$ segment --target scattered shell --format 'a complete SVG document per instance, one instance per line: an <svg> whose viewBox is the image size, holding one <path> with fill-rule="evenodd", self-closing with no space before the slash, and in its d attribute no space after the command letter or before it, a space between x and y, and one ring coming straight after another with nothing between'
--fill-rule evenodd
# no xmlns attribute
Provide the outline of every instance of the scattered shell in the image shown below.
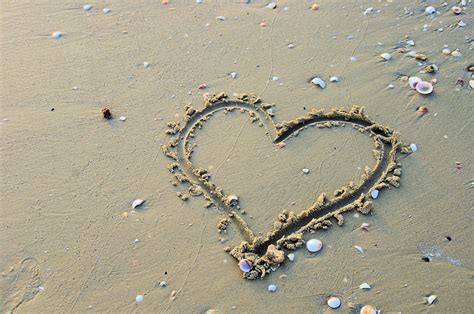
<svg viewBox="0 0 474 314"><path fill-rule="evenodd" d="M336 76L331 76L330 78L330 82L339 82L339 78Z"/></svg>
<svg viewBox="0 0 474 314"><path fill-rule="evenodd" d="M166 287L168 285L167 281L161 281L159 284L160 287Z"/></svg>
<svg viewBox="0 0 474 314"><path fill-rule="evenodd" d="M279 143L275 145L279 148L284 148L286 145L286 143L284 142L279 142Z"/></svg>
<svg viewBox="0 0 474 314"><path fill-rule="evenodd" d="M432 64L427 66L423 69L428 73L434 73L438 71L439 69L437 65L436 64Z"/></svg>
<svg viewBox="0 0 474 314"><path fill-rule="evenodd" d="M311 83L317 86L318 86L323 89L327 86L326 85L325 81L318 77L316 77L311 80Z"/></svg>
<svg viewBox="0 0 474 314"><path fill-rule="evenodd" d="M367 290L372 288L371 287L368 283L362 283L359 287L359 289L363 289Z"/></svg>
<svg viewBox="0 0 474 314"><path fill-rule="evenodd" d="M437 298L437 295L430 295L427 299L427 304L430 305L434 303Z"/></svg>
<svg viewBox="0 0 474 314"><path fill-rule="evenodd" d="M426 55L425 54L417 53L415 55L415 59L420 60L422 60L423 61L428 59Z"/></svg>
<svg viewBox="0 0 474 314"><path fill-rule="evenodd" d="M352 61L357 61L357 57L355 56L351 56L350 59Z"/></svg>
<svg viewBox="0 0 474 314"><path fill-rule="evenodd" d="M469 81L469 85L471 89L474 89L474 79L472 79Z"/></svg>
<svg viewBox="0 0 474 314"><path fill-rule="evenodd" d="M455 6L454 5L451 9L452 12L456 15L458 15L462 13L462 11L461 7Z"/></svg>
<svg viewBox="0 0 474 314"><path fill-rule="evenodd" d="M409 146L412 152L416 152L417 150L417 145L413 143L411 144L409 145L411 146Z"/></svg>
<svg viewBox="0 0 474 314"><path fill-rule="evenodd" d="M237 195L231 195L233 194L229 195L228 195L225 200L226 204L228 204L230 206L234 206L238 205L239 201L239 199Z"/></svg>
<svg viewBox="0 0 474 314"><path fill-rule="evenodd" d="M318 4L312 4L311 6L311 10L317 11L315 10L318 10L320 8Z"/></svg>
<svg viewBox="0 0 474 314"><path fill-rule="evenodd" d="M361 308L360 313L361 314L377 314L378 312L375 307L374 307L371 305L365 305L365 306Z"/></svg>
<svg viewBox="0 0 474 314"><path fill-rule="evenodd" d="M410 46L415 46L415 44L414 40L408 40L407 39L406 44Z"/></svg>
<svg viewBox="0 0 474 314"><path fill-rule="evenodd" d="M327 301L328 306L333 309L337 309L341 304L341 300L339 298L335 297L330 297Z"/></svg>
<svg viewBox="0 0 474 314"><path fill-rule="evenodd" d="M444 48L442 51L443 54L446 55L450 55L451 54L451 50L447 48Z"/></svg>
<svg viewBox="0 0 474 314"><path fill-rule="evenodd" d="M364 249L362 247L358 246L354 246L354 247L356 250L358 252L362 254L364 253Z"/></svg>
<svg viewBox="0 0 474 314"><path fill-rule="evenodd" d="M143 66L144 68L148 68L152 65L148 62L143 62Z"/></svg>
<svg viewBox="0 0 474 314"><path fill-rule="evenodd" d="M225 17L223 16L217 16L216 19L222 21L226 20L225 19Z"/></svg>
<svg viewBox="0 0 474 314"><path fill-rule="evenodd" d="M421 82L422 82L422 79L418 77L414 76L408 79L409 85L411 89L415 89L416 85Z"/></svg>
<svg viewBox="0 0 474 314"><path fill-rule="evenodd" d="M295 47L294 44L290 43L292 44L288 44L288 48L293 49Z"/></svg>
<svg viewBox="0 0 474 314"><path fill-rule="evenodd" d="M266 27L267 25L266 21L262 21L260 24L261 27Z"/></svg>
<svg viewBox="0 0 474 314"><path fill-rule="evenodd" d="M278 81L279 79L279 77L277 76L273 76L271 79L274 81Z"/></svg>
<svg viewBox="0 0 474 314"><path fill-rule="evenodd" d="M307 168L303 168L305 169L302 169L302 172L305 174L309 174L310 172L311 171Z"/></svg>
<svg viewBox="0 0 474 314"><path fill-rule="evenodd" d="M425 10L425 12L427 15L431 15L435 13L436 13L436 9L432 6L428 6Z"/></svg>
<svg viewBox="0 0 474 314"><path fill-rule="evenodd" d="M207 84L203 83L201 83L200 85L199 83L198 89L203 89L207 88Z"/></svg>
<svg viewBox="0 0 474 314"><path fill-rule="evenodd" d="M433 92L433 85L429 82L422 81L422 82L417 83L415 88L418 93L425 95L429 94Z"/></svg>
<svg viewBox="0 0 474 314"><path fill-rule="evenodd" d="M90 11L92 9L92 5L90 4L87 4L83 5L83 10L86 11Z"/></svg>
<svg viewBox="0 0 474 314"><path fill-rule="evenodd" d="M268 287L268 291L273 292L275 292L277 290L277 286L273 284L270 284Z"/></svg>
<svg viewBox="0 0 474 314"><path fill-rule="evenodd" d="M232 72L229 74L232 79L236 79L237 77L237 72Z"/></svg>
<svg viewBox="0 0 474 314"><path fill-rule="evenodd" d="M137 295L135 299L136 304L139 304L143 302L144 300L144 296L142 295Z"/></svg>
<svg viewBox="0 0 474 314"><path fill-rule="evenodd" d="M456 57L461 57L461 53L457 50L451 52L451 56Z"/></svg>
<svg viewBox="0 0 474 314"><path fill-rule="evenodd" d="M469 72L474 72L474 64L472 64L470 65L465 69Z"/></svg>
<svg viewBox="0 0 474 314"><path fill-rule="evenodd" d="M111 12L111 9L109 8L105 8L102 10L104 14L107 14Z"/></svg>
<svg viewBox="0 0 474 314"><path fill-rule="evenodd" d="M377 189L375 189L371 191L371 197L374 199L378 198L379 192L379 190Z"/></svg>
<svg viewBox="0 0 474 314"><path fill-rule="evenodd" d="M306 246L309 252L313 253L317 252L321 250L323 245L322 241L321 241L318 239L309 239L311 240L307 241Z"/></svg>
<svg viewBox="0 0 474 314"><path fill-rule="evenodd" d="M138 199L134 200L132 204L132 208L135 209L137 207L142 205L145 201L146 200L141 199Z"/></svg>
<svg viewBox="0 0 474 314"><path fill-rule="evenodd" d="M291 253L287 255L288 259L293 262L295 259L295 254Z"/></svg>
<svg viewBox="0 0 474 314"><path fill-rule="evenodd" d="M366 223L362 223L360 227L360 229L367 231L369 231L370 224Z"/></svg>
<svg viewBox="0 0 474 314"><path fill-rule="evenodd" d="M458 26L461 27L465 27L467 24L463 21L462 20L458 22Z"/></svg>
<svg viewBox="0 0 474 314"><path fill-rule="evenodd" d="M382 58L386 61L390 60L392 56L390 55L392 54L387 53L383 53L379 56Z"/></svg>
<svg viewBox="0 0 474 314"><path fill-rule="evenodd" d="M419 112L424 114L427 113L428 113L428 108L425 106L421 106L417 108L417 112L418 110Z"/></svg>
<svg viewBox="0 0 474 314"><path fill-rule="evenodd" d="M275 9L277 6L278 5L274 2L270 2L266 7L270 9Z"/></svg>
<svg viewBox="0 0 474 314"><path fill-rule="evenodd" d="M127 117L123 116L121 116L118 118L122 121L126 121Z"/></svg>
<svg viewBox="0 0 474 314"><path fill-rule="evenodd" d="M197 5L198 4L202 4L203 2L203 0L196 0Z"/></svg>
<svg viewBox="0 0 474 314"><path fill-rule="evenodd" d="M62 33L58 31L57 31L53 33L52 32L52 37L56 39L58 39L62 37Z"/></svg>
<svg viewBox="0 0 474 314"><path fill-rule="evenodd" d="M252 268L252 264L246 259L243 259L239 261L239 267L241 271L245 273L249 272Z"/></svg>

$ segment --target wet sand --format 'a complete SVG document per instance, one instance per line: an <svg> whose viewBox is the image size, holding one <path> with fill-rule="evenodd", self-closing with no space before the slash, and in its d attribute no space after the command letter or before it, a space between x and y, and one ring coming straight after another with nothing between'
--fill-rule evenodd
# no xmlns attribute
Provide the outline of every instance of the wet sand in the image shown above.
<svg viewBox="0 0 474 314"><path fill-rule="evenodd" d="M266 8L266 1L239 2L205 1L202 5L191 1L152 2L144 1L108 3L92 2L92 11L83 11L83 3L42 1L34 3L10 1L1 4L2 67L1 84L1 217L0 302L2 312L207 312L348 312L358 305L372 304L384 312L469 313L474 306L472 227L473 190L472 91L466 69L472 62L472 4L468 4L462 14L456 17L442 2L432 2L440 14L425 16L426 3L410 1L379 2L319 1L319 11L310 10L311 1L278 1L276 10ZM169 141L167 122L183 120L186 104L202 110L205 94L222 93L252 93L273 104L276 123L292 120L316 109L363 106L369 118L400 133L401 142L417 144L417 152L399 157L403 171L399 188L382 190L370 215L343 214L345 223L304 235L305 240L315 237L324 241L323 250L313 255L304 248L295 249L295 262L286 262L261 280L244 280L235 259L223 250L229 245L238 245L242 239L234 222L222 234L215 226L227 214L198 196L183 201L176 195L188 188L170 183L175 179L167 167L171 160L160 149ZM216 113L193 138L195 164L208 170L213 181L227 193L239 195L248 225L255 231L269 230L282 209L298 212L309 207L323 191L329 195L349 181L358 182L366 166L373 167L372 139L350 127L307 130L288 141L280 150L269 138L264 128L237 111ZM410 89L403 75L437 80L433 93L425 97ZM416 42L412 49L429 57L423 64L393 49L406 36ZM341 309L331 311L325 303L330 295L342 299ZM328 83L324 90L307 81L318 75ZM436 74L418 73L433 62L440 68ZM443 46L461 51L460 57L442 55ZM111 108L113 119L105 121L100 112L103 107ZM147 200L133 211L131 203L136 198ZM427 306L425 296L438 295L434 304ZM378 55L389 52L393 57L385 63ZM372 285L370 291L358 289L363 281ZM142 304L135 304L135 295L145 295ZM371 224L368 232L358 228L363 222ZM63 34L59 41L50 36L57 30ZM275 293L267 291L268 284L278 285ZM416 110L420 105L429 108L425 115ZM339 83L329 82L329 76L338 76ZM465 81L463 88L455 85L459 78ZM459 19L467 23L465 27L456 26ZM363 247L362 255L353 246ZM370 6L375 11L363 15ZM168 287L158 286L165 279ZM237 72L235 80L228 75Z"/></svg>

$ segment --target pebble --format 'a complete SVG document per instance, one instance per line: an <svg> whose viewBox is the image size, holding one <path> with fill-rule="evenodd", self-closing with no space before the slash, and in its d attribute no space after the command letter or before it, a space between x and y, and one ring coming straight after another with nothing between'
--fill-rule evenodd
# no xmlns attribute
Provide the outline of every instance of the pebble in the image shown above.
<svg viewBox="0 0 474 314"><path fill-rule="evenodd" d="M408 40L406 41L407 45L412 46L416 45L415 44L414 40Z"/></svg>
<svg viewBox="0 0 474 314"><path fill-rule="evenodd" d="M86 11L90 11L92 9L92 5L90 4L87 4L83 5L83 10Z"/></svg>
<svg viewBox="0 0 474 314"><path fill-rule="evenodd" d="M288 44L288 48L293 49L295 47L294 44Z"/></svg>
<svg viewBox="0 0 474 314"><path fill-rule="evenodd" d="M393 89L394 87L394 85L393 84L389 84L387 87L390 89Z"/></svg>
<svg viewBox="0 0 474 314"><path fill-rule="evenodd" d="M118 118L122 121L124 121L128 118L124 116L121 116Z"/></svg>
<svg viewBox="0 0 474 314"><path fill-rule="evenodd" d="M373 199L377 199L379 194L379 190L375 189L371 191L371 196Z"/></svg>
<svg viewBox="0 0 474 314"><path fill-rule="evenodd" d="M417 145L413 143L411 145L410 143L410 148L412 152L416 152L417 150Z"/></svg>
<svg viewBox="0 0 474 314"><path fill-rule="evenodd" d="M135 299L136 304L139 304L143 302L144 300L144 296L142 295L137 295Z"/></svg>
<svg viewBox="0 0 474 314"><path fill-rule="evenodd" d="M295 255L292 253L291 253L287 255L288 259L293 262L295 259Z"/></svg>
<svg viewBox="0 0 474 314"><path fill-rule="evenodd" d="M268 287L268 291L273 292L275 292L277 290L277 286L273 284L270 284Z"/></svg>
<svg viewBox="0 0 474 314"><path fill-rule="evenodd" d="M431 15L435 13L436 13L436 9L432 6L428 6L425 10L425 12L427 15Z"/></svg>
<svg viewBox="0 0 474 314"><path fill-rule="evenodd" d="M145 201L146 200L141 199L138 199L134 200L132 204L132 208L135 209L137 207L142 205Z"/></svg>
<svg viewBox="0 0 474 314"><path fill-rule="evenodd" d="M353 56L351 56L350 59L352 61L357 61L357 57Z"/></svg>
<svg viewBox="0 0 474 314"><path fill-rule="evenodd" d="M327 301L328 306L333 309L337 309L341 304L341 300L339 298L335 297L330 297Z"/></svg>
<svg viewBox="0 0 474 314"><path fill-rule="evenodd" d="M57 31L53 33L52 32L52 37L56 39L60 39L62 37L62 33L58 31Z"/></svg>
<svg viewBox="0 0 474 314"><path fill-rule="evenodd" d="M323 245L322 241L318 239L310 239L306 244L307 250L312 253L313 253L317 252L321 250Z"/></svg>
<svg viewBox="0 0 474 314"><path fill-rule="evenodd" d="M309 174L310 172L311 171L307 168L303 168L305 169L302 169L302 172L305 174Z"/></svg>
<svg viewBox="0 0 474 314"><path fill-rule="evenodd" d="M274 77L273 75L272 80L275 81L279 80L279 77L275 76Z"/></svg>

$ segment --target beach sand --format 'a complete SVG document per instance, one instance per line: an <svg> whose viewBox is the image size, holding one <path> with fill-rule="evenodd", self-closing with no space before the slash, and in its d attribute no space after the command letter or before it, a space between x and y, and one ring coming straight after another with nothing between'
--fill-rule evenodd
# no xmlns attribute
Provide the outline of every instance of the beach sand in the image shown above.
<svg viewBox="0 0 474 314"><path fill-rule="evenodd" d="M1 6L1 210L0 307L1 312L249 312L355 312L360 305L372 304L384 312L470 313L474 307L473 190L473 108L468 67L473 61L472 3L457 17L449 9L460 1L399 1L318 1L319 10L310 10L312 1L277 1L277 9L269 9L264 1L171 1L166 6L159 1L91 1L92 9L85 12L78 1L5 1ZM186 105L203 108L205 94L222 93L251 93L274 105L275 121L291 120L315 109L362 106L371 119L400 133L402 143L418 145L415 153L398 156L403 170L400 187L381 191L371 215L344 214L345 224L303 235L305 239L318 238L324 243L322 251L312 255L304 247L294 251L296 258L260 280L244 280L235 259L223 250L227 245L237 245L242 239L232 223L225 234L219 234L216 225L226 214L216 207L205 208L205 198L195 196L184 202L176 194L188 190L185 185L173 186L167 158L161 148L169 139L167 122L182 120ZM309 130L287 141L285 148L276 148L265 130L237 111L216 113L196 134L193 164L208 169L213 181L229 193L238 195L252 231L268 231L283 208L297 213L311 205L322 191L329 195L350 180L358 183L365 166L373 166L372 139L348 127ZM411 89L402 77L416 75L425 80L438 79L432 94L424 96ZM393 49L406 38L416 41L410 49L429 57L422 63ZM326 305L328 296L339 296L343 305L336 311ZM308 82L317 75L328 83L324 90ZM438 73L418 73L433 62L439 67ZM100 112L103 107L109 107L114 118L106 121ZM442 54L444 47L461 52L459 57ZM439 12L429 17L423 11L432 4ZM132 211L131 202L143 198L146 203ZM426 305L426 296L437 295L433 305ZM391 53L392 59L383 62L381 53ZM371 224L368 233L358 227L363 223ZM358 289L364 281L372 286L370 290ZM416 110L420 105L429 108L425 115ZM278 287L273 294L266 289L272 283ZM63 35L57 40L50 35L58 30ZM329 76L338 76L339 83L329 82ZM145 296L141 304L134 302L137 295ZM363 247L362 255L353 246ZM460 19L468 25L459 28Z"/></svg>

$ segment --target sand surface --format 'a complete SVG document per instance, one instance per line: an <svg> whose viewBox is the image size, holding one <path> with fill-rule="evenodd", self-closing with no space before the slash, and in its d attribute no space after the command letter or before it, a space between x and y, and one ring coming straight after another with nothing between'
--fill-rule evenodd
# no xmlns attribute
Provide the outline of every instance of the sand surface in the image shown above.
<svg viewBox="0 0 474 314"><path fill-rule="evenodd" d="M473 109L468 67L473 61L472 3L457 17L448 10L460 1L425 1L319 1L319 11L310 10L311 1L278 1L276 10L265 8L265 1L218 1L170 0L167 6L158 1L91 1L93 8L87 12L81 8L85 3L74 1L2 1L1 6L1 90L0 137L1 141L0 312L207 312L335 312L326 305L327 296L339 296L343 304L336 312L351 312L349 305L372 304L384 312L470 313L474 307L473 190ZM403 143L416 143L418 152L400 157L403 171L400 188L382 191L376 203L371 216L345 214L345 224L307 236L323 240L323 251L311 255L304 247L295 251L296 258L262 280L244 280L235 260L223 248L242 240L231 224L225 237L217 232L216 223L225 215L215 207L204 209L205 199L195 196L184 202L175 195L186 187L170 185L169 160L160 149L167 140L167 122L182 119L186 104L203 107L203 93L255 93L274 106L275 121L291 120L315 108L362 106L371 118L400 132ZM366 165L372 166L371 139L349 128L319 129L302 133L277 150L262 128L250 122L247 115L216 113L195 136L194 163L209 170L215 182L229 192L239 195L253 230L267 231L283 207L297 212L309 206L321 192L331 193L350 180L357 182ZM423 96L410 89L402 75L438 80L431 95ZM416 42L412 49L429 57L423 64L393 48L407 36ZM328 83L324 90L307 82L317 74ZM418 73L432 62L440 68L436 74ZM102 107L110 107L115 118L106 121L100 113ZM460 57L442 55L444 45L461 53ZM440 13L427 17L423 11L431 3ZM133 212L130 204L138 198L147 200ZM437 294L437 301L428 307L424 297ZM391 52L391 60L384 62L378 55ZM358 229L362 222L370 223L369 232ZM429 109L424 116L415 109L421 105ZM135 295L145 295L142 304L135 304ZM373 287L367 291L358 288L365 281ZM277 284L277 292L267 292L268 284ZM58 41L50 35L57 30L63 34ZM339 77L339 83L328 82L332 75ZM461 89L456 84L458 78L466 81ZM365 249L363 254L355 252L356 245ZM311 169L308 175L302 175L302 168ZM460 19L468 25L456 26ZM362 14L371 6L374 12ZM158 286L165 279L168 287ZM237 72L235 80L228 75Z"/></svg>

